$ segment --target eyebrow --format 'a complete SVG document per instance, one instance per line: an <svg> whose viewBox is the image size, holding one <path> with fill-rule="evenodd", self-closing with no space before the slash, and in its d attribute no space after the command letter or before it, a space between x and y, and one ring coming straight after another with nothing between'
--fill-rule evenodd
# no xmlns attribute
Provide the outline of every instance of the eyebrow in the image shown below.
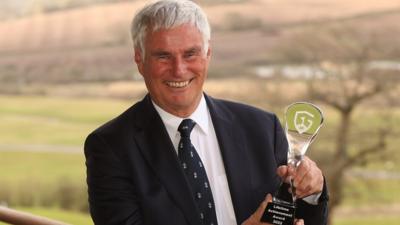
<svg viewBox="0 0 400 225"><path fill-rule="evenodd" d="M170 52L162 50L156 50L150 53L152 54L150 55L155 56L166 55L170 55Z"/></svg>
<svg viewBox="0 0 400 225"><path fill-rule="evenodd" d="M199 47L191 47L193 48L189 48L189 49L184 51L185 54L190 53L196 53L201 52L201 48Z"/></svg>
<svg viewBox="0 0 400 225"><path fill-rule="evenodd" d="M155 49L157 50L152 51L150 55L152 56L156 56L171 55L171 52L165 50L159 49ZM197 46L193 46L195 47L191 47L186 50L184 50L184 54L193 53L197 53L201 52L201 47Z"/></svg>

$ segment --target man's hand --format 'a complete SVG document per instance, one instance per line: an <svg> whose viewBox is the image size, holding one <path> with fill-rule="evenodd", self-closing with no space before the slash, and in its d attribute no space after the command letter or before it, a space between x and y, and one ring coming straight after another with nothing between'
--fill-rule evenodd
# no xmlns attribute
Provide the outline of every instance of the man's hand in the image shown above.
<svg viewBox="0 0 400 225"><path fill-rule="evenodd" d="M296 189L296 196L299 198L303 198L313 194L316 194L322 192L323 186L323 176L321 170L317 166L315 162L310 159L305 155L299 166L295 169L290 166L280 166L277 170L278 175L287 182L289 183L291 178L293 179L293 183Z"/></svg>
<svg viewBox="0 0 400 225"><path fill-rule="evenodd" d="M261 219L266 208L268 204L268 203L272 201L272 197L269 193L264 200L260 205L256 211L246 220L240 225L270 225L269 223L265 223L261 222ZM296 219L294 223L294 225L304 225L304 221L301 219Z"/></svg>

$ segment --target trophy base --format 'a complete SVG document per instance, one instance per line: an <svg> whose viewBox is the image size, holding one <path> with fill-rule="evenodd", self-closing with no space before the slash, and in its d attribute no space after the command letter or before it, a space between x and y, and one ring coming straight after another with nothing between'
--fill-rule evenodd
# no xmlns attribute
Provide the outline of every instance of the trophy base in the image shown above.
<svg viewBox="0 0 400 225"><path fill-rule="evenodd" d="M262 222L266 222L275 225L293 225L295 216L295 205L293 204L287 203L283 201L275 200L269 203L268 203L267 207L261 219Z"/></svg>

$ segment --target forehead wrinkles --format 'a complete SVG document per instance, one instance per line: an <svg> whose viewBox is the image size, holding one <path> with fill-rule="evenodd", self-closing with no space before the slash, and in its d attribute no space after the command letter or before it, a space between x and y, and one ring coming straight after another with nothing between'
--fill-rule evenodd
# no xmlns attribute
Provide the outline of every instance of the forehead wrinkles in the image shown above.
<svg viewBox="0 0 400 225"><path fill-rule="evenodd" d="M161 30L151 32L146 39L145 44L147 49L161 49L182 50L186 50L192 48L196 48L203 49L203 44L202 37L200 31L198 31L196 27L189 25L182 25L184 26L168 29L159 29Z"/></svg>

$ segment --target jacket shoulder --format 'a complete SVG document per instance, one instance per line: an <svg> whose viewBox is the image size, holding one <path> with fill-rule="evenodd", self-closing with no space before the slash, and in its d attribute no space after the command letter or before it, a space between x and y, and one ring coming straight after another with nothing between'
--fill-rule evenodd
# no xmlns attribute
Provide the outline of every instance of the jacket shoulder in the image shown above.
<svg viewBox="0 0 400 225"><path fill-rule="evenodd" d="M237 102L227 100L212 98L210 98L213 105L217 108L219 109L216 109L232 116L236 119L245 118L248 120L259 119L270 121L273 121L277 119L276 115L272 112L266 111L262 109L249 105Z"/></svg>
<svg viewBox="0 0 400 225"><path fill-rule="evenodd" d="M144 105L143 101L139 101L114 118L108 121L101 125L89 134L89 136L95 134L102 136L118 135L122 135L135 128L136 121L140 120L140 116L143 110Z"/></svg>

